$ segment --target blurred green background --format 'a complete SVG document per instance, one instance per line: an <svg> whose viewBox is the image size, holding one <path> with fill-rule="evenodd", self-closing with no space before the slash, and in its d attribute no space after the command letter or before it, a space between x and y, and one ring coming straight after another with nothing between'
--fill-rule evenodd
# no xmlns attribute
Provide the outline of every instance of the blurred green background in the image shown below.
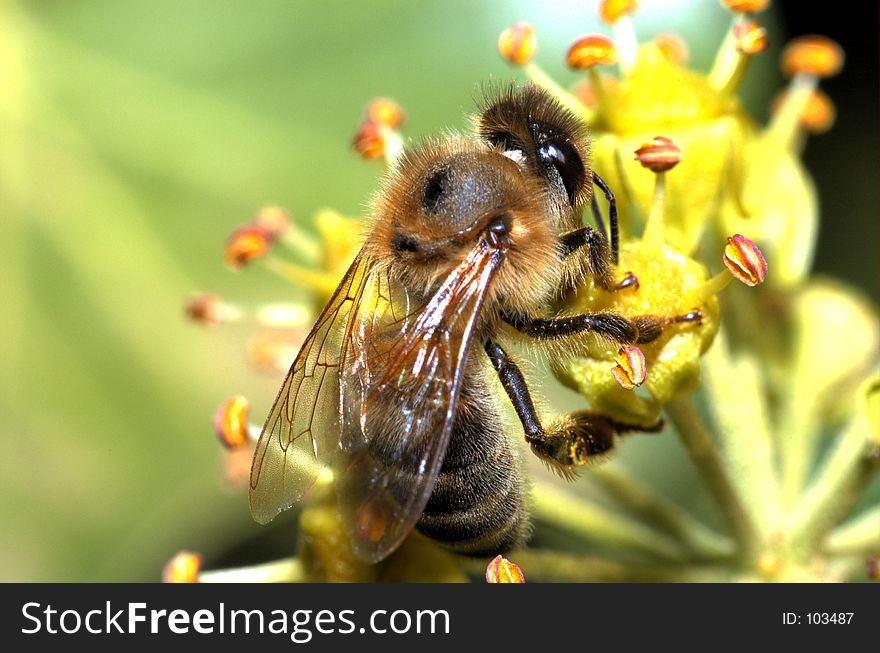
<svg viewBox="0 0 880 653"><path fill-rule="evenodd" d="M561 63L567 44L580 32L600 30L593 2L410 2L375 0L369 2L200 0L9 2L0 4L0 204L2 267L0 275L0 433L3 449L0 483L0 579L7 581L137 581L158 579L163 562L182 547L202 551L212 563L268 533L249 518L244 494L223 489L210 419L218 403L234 393L252 398L254 422L262 420L280 380L250 370L243 354L250 326L202 329L183 319L182 303L193 290L211 290L246 306L296 297L296 291L258 267L235 275L222 266L221 249L227 234L265 204L281 204L303 221L322 206L358 215L376 186L380 168L359 161L348 147L365 102L378 94L396 99L408 112L405 136L414 138L448 128L463 129L480 81L520 76L495 54L497 33L519 18L533 23L539 35L538 61L563 84L575 78ZM806 155L823 200L824 220L818 266L877 294L876 20L851 18L834 37L868 57L851 56L845 74L825 85L841 111L834 132L811 140ZM674 30L688 39L695 67L706 68L729 21L715 0L688 2L645 2L636 24L641 37ZM751 67L745 89L748 104L761 121L780 81L776 57L789 32L838 30L825 16L762 14L775 46ZM646 438L621 447L621 459L673 495L685 496L692 474L675 442ZM272 531L289 548L289 514ZM667 465L682 465L683 473L670 474ZM853 30L870 29L868 42Z"/></svg>

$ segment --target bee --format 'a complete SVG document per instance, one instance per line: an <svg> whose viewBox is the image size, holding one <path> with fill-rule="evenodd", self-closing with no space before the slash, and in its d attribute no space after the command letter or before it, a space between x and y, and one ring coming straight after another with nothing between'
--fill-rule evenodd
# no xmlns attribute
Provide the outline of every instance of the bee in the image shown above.
<svg viewBox="0 0 880 653"><path fill-rule="evenodd" d="M616 206L612 191L591 169L587 132L582 122L537 85L514 85L498 91L477 116L473 136L427 140L403 153L385 178L374 202L363 246L309 334L283 382L259 438L250 472L249 505L256 522L265 523L303 499L322 465L333 469L341 512L357 556L377 563L396 549L413 528L452 551L473 556L497 555L523 543L529 533L527 484L516 448L510 445L490 374L495 373L513 406L533 453L565 474L611 449L615 434L654 427L623 423L596 411L577 411L543 425L521 370L501 344L513 335L542 344L588 332L623 344L652 342L670 323L699 322L699 311L676 317L641 316L629 318L609 312L561 316L548 314L555 299L577 287L588 274L610 292L638 286L633 274L617 274L618 244ZM593 192L594 183L609 201L610 241ZM581 213L590 204L598 229L582 224Z"/></svg>

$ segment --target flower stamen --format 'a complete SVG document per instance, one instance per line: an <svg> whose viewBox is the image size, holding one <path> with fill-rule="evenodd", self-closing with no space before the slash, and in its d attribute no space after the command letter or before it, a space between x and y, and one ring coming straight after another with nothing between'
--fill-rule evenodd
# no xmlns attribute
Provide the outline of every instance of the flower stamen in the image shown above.
<svg viewBox="0 0 880 653"><path fill-rule="evenodd" d="M656 173L655 178L655 185L652 200L643 236L645 243L663 243L663 229L666 186L665 173L677 165L682 159L681 151L671 139L661 136L657 136L650 142L644 143L635 152L635 159L644 167Z"/></svg>
<svg viewBox="0 0 880 653"><path fill-rule="evenodd" d="M248 428L249 402L244 396L233 396L220 404L213 418L213 426L218 439L226 449L236 449L246 444L248 440Z"/></svg>
<svg viewBox="0 0 880 653"><path fill-rule="evenodd" d="M163 569L162 576L162 582L167 583L195 583L199 582L199 576L202 566L202 556L196 553L185 551L180 551L166 563Z"/></svg>
<svg viewBox="0 0 880 653"><path fill-rule="evenodd" d="M525 583L524 575L520 567L498 554L489 564L486 569L486 583Z"/></svg>
<svg viewBox="0 0 880 653"><path fill-rule="evenodd" d="M566 62L571 69L586 71L596 99L596 109L598 113L604 112L608 104L602 81L596 69L600 65L610 65L616 63L618 59L614 43L606 36L595 34L589 34L578 37L570 46L566 55Z"/></svg>
<svg viewBox="0 0 880 653"><path fill-rule="evenodd" d="M754 286L761 284L765 279L767 272L767 264L760 250L753 241L741 235L737 234L728 238L723 257L724 262L731 275L745 285Z"/></svg>
<svg viewBox="0 0 880 653"><path fill-rule="evenodd" d="M625 75L634 67L638 53L638 42L630 15L638 9L638 3L634 0L601 0L598 11L600 18L611 27L614 43L617 50L621 70Z"/></svg>
<svg viewBox="0 0 880 653"><path fill-rule="evenodd" d="M352 139L352 147L361 157L367 160L383 159L385 166L389 167L403 151L403 140L399 130L405 118L404 112L399 105L386 98L375 98L369 102L364 111L364 116Z"/></svg>
<svg viewBox="0 0 880 653"><path fill-rule="evenodd" d="M510 63L517 66L523 66L532 60L537 49L537 40L534 28L530 24L521 21L515 23L500 34L497 43L498 50L502 57Z"/></svg>
<svg viewBox="0 0 880 653"><path fill-rule="evenodd" d="M798 130L802 119L817 89L819 80L837 74L842 68L844 61L844 53L838 44L828 38L817 36L806 36L794 40L787 45L781 56L781 66L785 75L792 78L778 111L773 116L767 130L769 134L785 145L789 150L796 149L799 142Z"/></svg>
<svg viewBox="0 0 880 653"><path fill-rule="evenodd" d="M224 302L219 295L212 293L206 293L191 297L184 306L185 313L193 321L207 327L212 327L240 319L243 314L240 309Z"/></svg>
<svg viewBox="0 0 880 653"><path fill-rule="evenodd" d="M636 387L641 386L647 378L647 367L645 357L639 347L631 345L627 345L620 348L616 357L617 364L611 371L615 379L622 388L626 390L632 390Z"/></svg>
<svg viewBox="0 0 880 653"><path fill-rule="evenodd" d="M233 231L227 240L224 250L224 261L229 268L237 271L242 269L251 262L263 258L268 253L274 240L272 235L265 227L253 223L242 226Z"/></svg>
<svg viewBox="0 0 880 653"><path fill-rule="evenodd" d="M732 95L740 85L753 55L757 54L766 50L769 44L766 30L757 23L746 18L745 14L735 14L730 30L723 42L709 76L709 84L722 95Z"/></svg>

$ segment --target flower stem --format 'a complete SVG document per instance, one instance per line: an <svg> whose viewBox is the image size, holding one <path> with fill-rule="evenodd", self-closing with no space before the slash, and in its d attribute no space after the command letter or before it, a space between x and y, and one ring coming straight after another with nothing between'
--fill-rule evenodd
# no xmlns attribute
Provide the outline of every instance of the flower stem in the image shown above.
<svg viewBox="0 0 880 653"><path fill-rule="evenodd" d="M329 295L334 292L338 283L338 279L326 273L313 270L274 256L269 256L263 260L267 268L282 278L298 286L302 286L321 294Z"/></svg>
<svg viewBox="0 0 880 653"><path fill-rule="evenodd" d="M880 503L862 513L859 517L844 524L832 532L827 539L824 547L830 555L869 554L880 554Z"/></svg>
<svg viewBox="0 0 880 653"><path fill-rule="evenodd" d="M818 84L817 76L801 73L792 79L781 106L771 119L767 129L768 136L776 139L790 151L795 151L798 144L799 120Z"/></svg>
<svg viewBox="0 0 880 653"><path fill-rule="evenodd" d="M675 426L693 462L719 505L743 556L748 559L754 558L757 553L758 544L757 531L753 520L736 489L714 443L709 436L706 426L690 400L681 398L671 401L666 407L666 412Z"/></svg>
<svg viewBox="0 0 880 653"><path fill-rule="evenodd" d="M253 566L231 569L206 571L199 574L199 583L241 583L264 582L304 582L305 578L300 561L294 557Z"/></svg>
<svg viewBox="0 0 880 653"><path fill-rule="evenodd" d="M662 246L664 237L664 212L665 198L666 176L666 172L659 172L655 174L655 184L651 203L642 238L644 242L652 246Z"/></svg>
<svg viewBox="0 0 880 653"><path fill-rule="evenodd" d="M780 436L781 486L782 500L784 505L791 507L797 502L814 464L818 422L815 418L814 404L804 405L803 398L811 395L810 390L802 387L809 382L809 378L799 378L793 374L791 387L786 390L777 431Z"/></svg>
<svg viewBox="0 0 880 653"><path fill-rule="evenodd" d="M632 20L629 16L621 16L611 27L614 43L618 53L619 65L622 73L626 75L634 68L638 54L638 41L635 32Z"/></svg>
<svg viewBox="0 0 880 653"><path fill-rule="evenodd" d="M790 543L795 550L812 550L835 524L852 509L880 468L880 459L869 445L866 420L858 416L851 423L840 438L817 475L816 479L790 516Z"/></svg>
<svg viewBox="0 0 880 653"><path fill-rule="evenodd" d="M690 550L701 558L713 560L730 558L734 553L733 543L727 538L704 525L680 507L640 484L624 470L611 461L596 467L590 476L620 501L633 510L646 521L676 537Z"/></svg>
<svg viewBox="0 0 880 653"><path fill-rule="evenodd" d="M321 252L320 244L314 236L308 232L295 222L291 222L288 228L281 236L281 240L291 251L300 256L307 265L318 265L320 260Z"/></svg>
<svg viewBox="0 0 880 653"><path fill-rule="evenodd" d="M856 556L847 556L831 560L829 564L829 572L831 579L837 582L845 582L849 580L864 580L866 571L866 561L864 557L858 555Z"/></svg>
<svg viewBox="0 0 880 653"><path fill-rule="evenodd" d="M705 386L709 399L707 403L716 428L724 459L729 469L731 481L736 487L737 494L749 509L759 536L765 536L780 520L781 509L774 466L774 443L772 438L763 382L758 361L755 356L744 352L735 357L731 353L726 332L722 326L706 356L705 375Z"/></svg>
<svg viewBox="0 0 880 653"><path fill-rule="evenodd" d="M709 82L713 89L719 90L727 87L735 69L739 58L736 49L736 40L734 34L734 28L741 19L738 15L734 15L720 47L717 53L708 77Z"/></svg>
<svg viewBox="0 0 880 653"><path fill-rule="evenodd" d="M676 542L658 531L630 519L621 516L545 483L536 483L533 489L533 514L536 519L547 522L591 542L596 542L616 547L625 547L669 561L685 561L688 557L685 550Z"/></svg>

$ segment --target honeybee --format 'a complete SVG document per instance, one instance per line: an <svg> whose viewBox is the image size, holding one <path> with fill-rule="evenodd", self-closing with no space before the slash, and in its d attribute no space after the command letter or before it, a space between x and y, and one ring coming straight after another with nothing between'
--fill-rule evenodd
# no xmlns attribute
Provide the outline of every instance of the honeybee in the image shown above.
<svg viewBox="0 0 880 653"><path fill-rule="evenodd" d="M252 516L262 524L301 500L315 480L319 464L334 469L340 508L356 554L365 561L378 562L394 551L413 528L455 552L475 556L496 555L523 543L528 531L527 487L518 456L507 437L489 374L494 369L519 418L532 452L565 474L612 448L614 435L631 430L650 430L594 411L577 411L545 427L538 415L522 372L500 342L512 333L543 342L590 332L620 343L643 343L656 339L670 322L699 322L699 311L668 318L646 315L631 319L612 313L548 316L552 302L591 274L604 289L638 288L634 275L617 273L618 244L616 206L612 192L591 169L586 129L580 120L534 84L503 88L476 116L474 136L429 140L406 151L388 174L375 198L365 242L301 348L276 397L257 444L250 475L249 500ZM594 183L609 201L610 241L593 194ZM582 225L581 212L591 204L599 229Z"/></svg>

